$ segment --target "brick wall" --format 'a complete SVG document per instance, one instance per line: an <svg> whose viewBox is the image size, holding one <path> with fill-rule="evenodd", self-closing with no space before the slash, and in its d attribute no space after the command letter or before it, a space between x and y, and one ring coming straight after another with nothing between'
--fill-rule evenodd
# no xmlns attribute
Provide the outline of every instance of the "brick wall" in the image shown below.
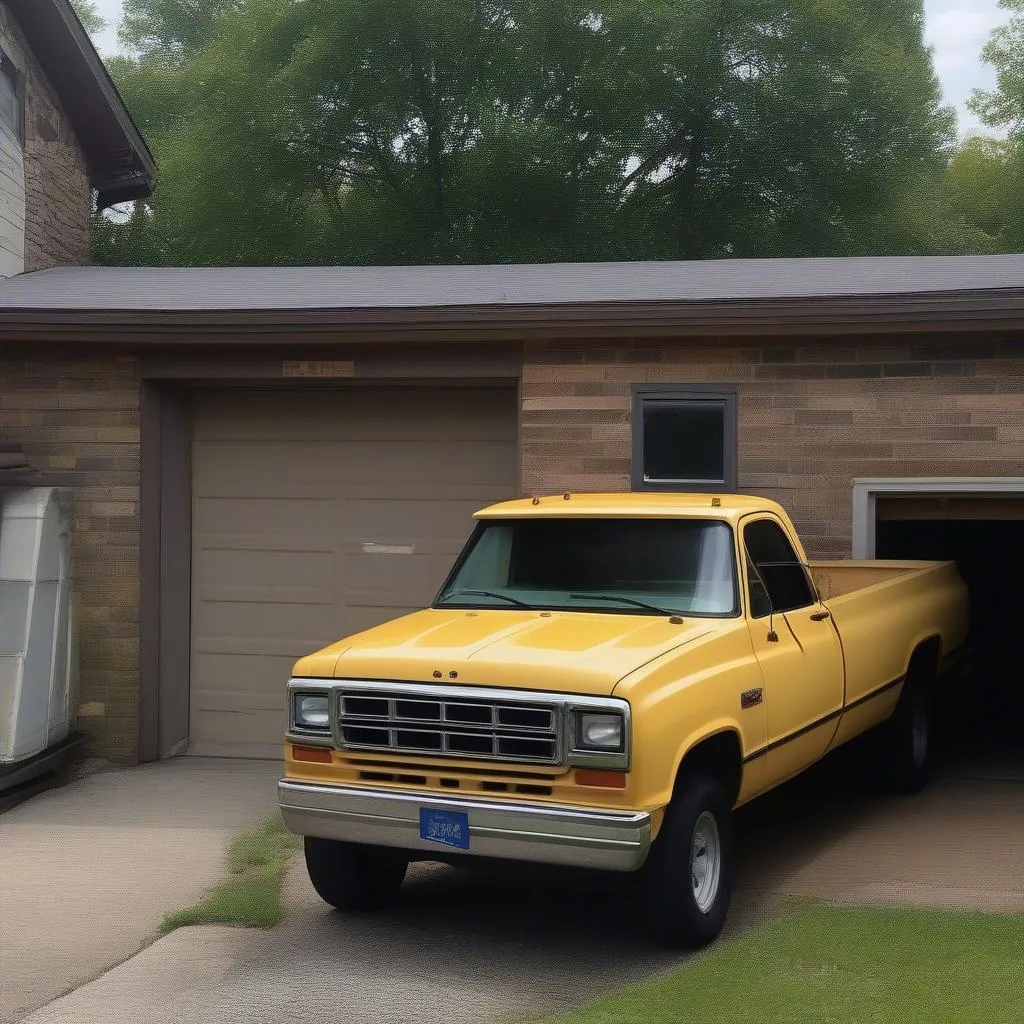
<svg viewBox="0 0 1024 1024"><path fill-rule="evenodd" d="M140 390L138 362L115 357L26 359L0 359L0 436L22 446L33 469L50 474L72 488L74 499L72 557L80 643L79 727L87 734L91 751L121 763L133 763L137 754L139 667L139 414Z"/></svg>
<svg viewBox="0 0 1024 1024"><path fill-rule="evenodd" d="M1024 337L984 341L950 337L919 340L873 338L826 345L809 340L761 347L712 339L703 342L527 343L524 348L523 393L523 477L525 493L629 489L631 455L630 384L731 382L739 386L739 490L777 499L791 512L811 557L850 556L852 483L854 477L951 476L1024 476Z"/></svg>
<svg viewBox="0 0 1024 1024"><path fill-rule="evenodd" d="M26 75L24 165L26 193L25 250L25 271L29 272L56 266L89 264L91 257L89 230L91 191L84 155L67 118L38 63L28 49L17 25L4 4L0 1L0 39L11 58Z"/></svg>

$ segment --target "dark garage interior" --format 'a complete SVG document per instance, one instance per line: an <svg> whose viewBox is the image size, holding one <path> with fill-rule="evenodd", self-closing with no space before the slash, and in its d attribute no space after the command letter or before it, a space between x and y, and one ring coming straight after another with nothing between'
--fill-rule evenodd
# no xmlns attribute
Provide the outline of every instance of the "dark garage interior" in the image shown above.
<svg viewBox="0 0 1024 1024"><path fill-rule="evenodd" d="M935 745L938 771L995 776L1024 774L1024 679L1020 666L1020 647L1024 624L1024 504L1020 501L985 510L975 503L973 509L946 508L947 518L936 518L944 512L941 505L915 517L909 505L901 517L897 501L879 517L876 528L876 558L884 559L954 560L971 594L970 675L940 690L936 700ZM988 518L1014 511L1020 518ZM966 513L983 512L980 518L959 518Z"/></svg>

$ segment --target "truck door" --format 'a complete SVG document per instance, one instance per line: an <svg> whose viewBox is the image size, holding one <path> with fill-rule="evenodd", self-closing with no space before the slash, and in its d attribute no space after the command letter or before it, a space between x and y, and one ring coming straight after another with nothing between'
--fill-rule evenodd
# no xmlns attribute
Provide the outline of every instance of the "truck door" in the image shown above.
<svg viewBox="0 0 1024 1024"><path fill-rule="evenodd" d="M743 527L748 596L748 622L753 648L762 671L768 727L768 744L765 754L765 784L772 785L798 773L825 754L836 732L844 698L844 666L838 636L826 609L819 602L808 575L781 525L772 517L749 519Z"/></svg>

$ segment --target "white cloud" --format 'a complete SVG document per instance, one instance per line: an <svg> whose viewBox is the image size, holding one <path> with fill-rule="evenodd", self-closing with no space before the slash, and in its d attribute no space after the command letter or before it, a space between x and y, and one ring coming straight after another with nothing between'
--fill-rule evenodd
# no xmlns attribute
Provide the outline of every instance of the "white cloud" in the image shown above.
<svg viewBox="0 0 1024 1024"><path fill-rule="evenodd" d="M107 28L101 35L94 40L100 53L106 57L118 51L117 32L121 16L122 6L122 0L94 0L97 11L107 22Z"/></svg>
<svg viewBox="0 0 1024 1024"><path fill-rule="evenodd" d="M966 103L974 88L992 88L995 83L995 70L981 61L981 52L993 29L1006 21L1007 13L999 7L998 0L926 0L926 40L934 49L935 68L942 84L945 100L957 108L960 119L960 132L964 135L987 131L967 108Z"/></svg>

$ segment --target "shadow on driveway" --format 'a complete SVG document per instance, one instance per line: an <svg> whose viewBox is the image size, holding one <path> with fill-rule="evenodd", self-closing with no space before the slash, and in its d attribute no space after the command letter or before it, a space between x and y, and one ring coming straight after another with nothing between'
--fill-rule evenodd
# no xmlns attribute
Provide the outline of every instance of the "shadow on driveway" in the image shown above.
<svg viewBox="0 0 1024 1024"><path fill-rule="evenodd" d="M322 1013L326 1004L350 1024L432 1024L537 1018L566 1011L623 986L679 968L689 954L661 949L647 938L637 910L635 878L529 866L455 868L436 864L413 864L397 905L387 911L364 915L334 913L314 895L300 863L289 882L290 917L237 970L239 996L244 989L258 1014L238 1020L267 1020L287 1005L297 1013ZM786 897L777 882L824 848L836 843L869 811L871 798L848 784L836 791L835 766L824 767L740 814L741 872L724 938L735 936L775 914Z"/></svg>

